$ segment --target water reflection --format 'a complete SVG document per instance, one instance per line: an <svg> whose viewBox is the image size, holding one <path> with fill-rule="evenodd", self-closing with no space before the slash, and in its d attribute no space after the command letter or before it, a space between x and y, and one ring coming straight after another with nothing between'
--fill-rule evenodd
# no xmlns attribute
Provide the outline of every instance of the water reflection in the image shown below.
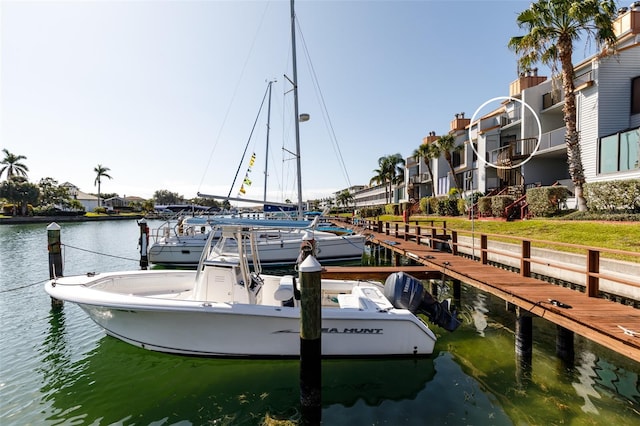
<svg viewBox="0 0 640 426"><path fill-rule="evenodd" d="M139 349L105 336L98 343L96 347L79 360L70 362L64 328L64 315L52 314L50 331L42 350L44 384L41 390L51 405L46 420L55 423L82 419L83 423L96 423L129 422L147 424L155 421L170 423L187 420L196 424L213 421L229 424L255 424L268 413L271 417L293 418L297 415L299 396L299 362L289 360L228 360L182 357L156 353ZM357 405L376 406L394 401L413 400L435 374L433 358L412 360L326 360L322 365L323 408L338 404L345 407L352 407Z"/></svg>
<svg viewBox="0 0 640 426"><path fill-rule="evenodd" d="M577 394L585 401L581 408L585 413L599 414L599 411L594 400L599 400L605 395L621 400L634 412L639 416L640 394L640 375L627 371L599 358L593 353L589 351L584 351L580 353L577 369L576 380L572 384Z"/></svg>
<svg viewBox="0 0 640 426"><path fill-rule="evenodd" d="M473 324L477 332L481 337L485 337L485 330L488 324L487 321L487 314L489 310L486 305L486 294L478 292L471 303L472 307L471 314Z"/></svg>

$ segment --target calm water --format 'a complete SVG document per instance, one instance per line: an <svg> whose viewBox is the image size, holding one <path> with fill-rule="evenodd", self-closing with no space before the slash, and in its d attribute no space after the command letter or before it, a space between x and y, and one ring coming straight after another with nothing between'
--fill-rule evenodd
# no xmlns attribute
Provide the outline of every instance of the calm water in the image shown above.
<svg viewBox="0 0 640 426"><path fill-rule="evenodd" d="M298 362L294 361L220 360L171 356L138 349L107 336L76 306L67 303L61 311L53 312L42 284L47 277L46 225L2 225L0 231L0 425L51 424L258 425L267 418L299 420ZM640 365L577 336L575 366L565 366L555 358L555 326L534 318L534 354L530 372L522 373L514 354L514 315L505 311L502 301L463 286L464 325L454 334L435 329L440 338L432 358L416 360L323 361L323 423L329 425L623 425L640 423ZM137 227L135 221L64 224L61 241L66 245L64 275L138 268Z"/></svg>

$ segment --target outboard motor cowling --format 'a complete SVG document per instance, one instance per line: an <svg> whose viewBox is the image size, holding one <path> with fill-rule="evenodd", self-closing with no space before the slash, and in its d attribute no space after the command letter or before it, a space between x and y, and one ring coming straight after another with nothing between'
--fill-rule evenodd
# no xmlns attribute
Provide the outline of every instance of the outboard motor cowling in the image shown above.
<svg viewBox="0 0 640 426"><path fill-rule="evenodd" d="M454 331L461 324L457 317L457 313L456 309L450 310L450 300L439 302L428 292L424 288L420 280L403 272L396 272L387 277L384 288L384 295L396 309L406 309L415 314L421 313L427 316L431 322L449 331Z"/></svg>

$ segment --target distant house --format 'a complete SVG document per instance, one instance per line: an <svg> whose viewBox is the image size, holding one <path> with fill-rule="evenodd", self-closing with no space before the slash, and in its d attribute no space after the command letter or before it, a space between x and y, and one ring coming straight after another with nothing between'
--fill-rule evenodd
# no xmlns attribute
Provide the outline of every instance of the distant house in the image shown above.
<svg viewBox="0 0 640 426"><path fill-rule="evenodd" d="M104 200L102 205L108 209L116 209L124 207L128 207L132 203L142 203L146 201L146 200L140 197L134 196L128 196L122 197L116 196Z"/></svg>
<svg viewBox="0 0 640 426"><path fill-rule="evenodd" d="M78 187L68 182L66 182L60 185L62 187L67 188L68 192L72 199L79 201L84 207L85 211L90 212L98 207L98 197L80 191Z"/></svg>

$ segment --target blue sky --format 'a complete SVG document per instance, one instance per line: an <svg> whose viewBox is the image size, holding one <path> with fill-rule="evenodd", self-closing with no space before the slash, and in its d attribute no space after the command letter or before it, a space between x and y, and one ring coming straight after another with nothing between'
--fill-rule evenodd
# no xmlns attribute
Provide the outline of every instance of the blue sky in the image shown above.
<svg viewBox="0 0 640 426"><path fill-rule="evenodd" d="M102 192L151 197L156 190L166 189L191 198L199 192L236 196L252 152L256 153L245 198L262 199L265 166L266 110L258 120L253 137L248 139L269 79L274 79L269 157L269 200L296 199L294 159L281 148L294 151L292 96L284 75L291 76L289 1L2 1L0 8L0 147L25 156L31 182L46 177L72 182L86 192L96 192L94 166L107 166L113 179L102 182ZM528 7L530 1L506 0L433 1L306 1L296 1L300 112L310 113L311 120L300 125L303 196L307 199L320 198L352 185L369 184L379 157L398 152L408 157L431 130L443 135L457 112L465 112L469 118L488 99L508 95L509 83L517 77L516 55L506 48L510 36L521 34L515 20L518 13ZM230 190L234 175L239 168L238 184ZM239 162L248 140L247 157Z"/></svg>

